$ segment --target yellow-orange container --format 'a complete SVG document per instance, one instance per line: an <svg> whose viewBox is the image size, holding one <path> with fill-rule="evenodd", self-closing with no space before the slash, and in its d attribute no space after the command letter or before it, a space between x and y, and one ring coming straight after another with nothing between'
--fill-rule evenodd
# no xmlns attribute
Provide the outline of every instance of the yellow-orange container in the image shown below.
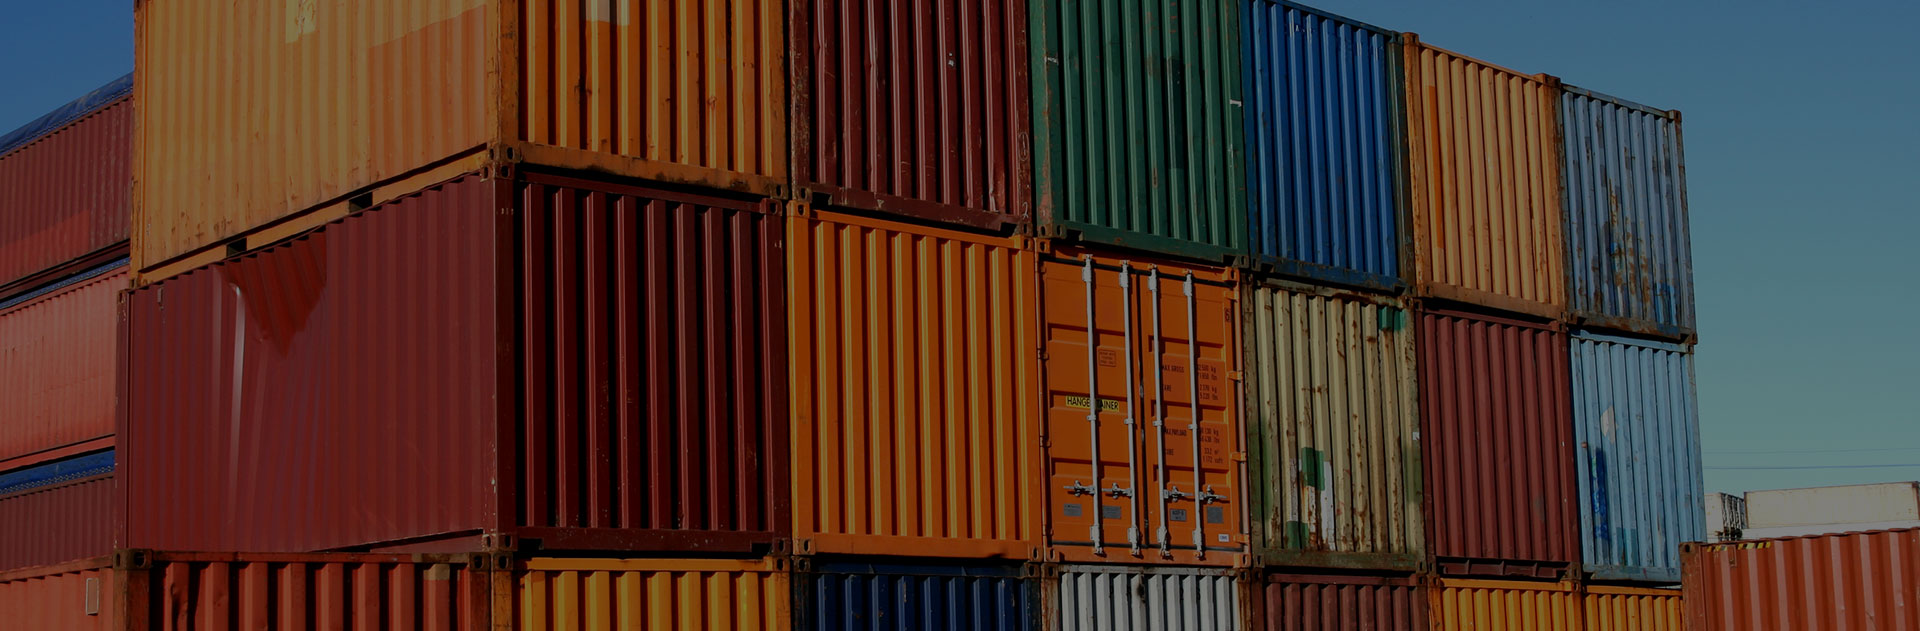
<svg viewBox="0 0 1920 631"><path fill-rule="evenodd" d="M1406 34L1405 54L1411 205L1416 292L1420 295L1463 301L1528 314L1553 317L1565 310L1565 275L1556 79L1543 75L1526 75L1420 43L1414 34Z"/></svg>
<svg viewBox="0 0 1920 631"><path fill-rule="evenodd" d="M703 560L535 558L520 562L515 572L516 596L512 621L519 631L547 631L605 629L661 631L684 629L736 629L744 631L780 631L790 628L790 576L784 560Z"/></svg>
<svg viewBox="0 0 1920 631"><path fill-rule="evenodd" d="M1687 629L1682 590L1676 589L1664 589L1589 585L1585 589L1583 604L1585 619L1585 631L1683 631Z"/></svg>
<svg viewBox="0 0 1920 631"><path fill-rule="evenodd" d="M789 255L794 537L799 552L1031 559L1040 540L1040 476L1038 332L1035 327L1035 257L1020 241L818 211L798 202L790 206Z"/></svg>
<svg viewBox="0 0 1920 631"><path fill-rule="evenodd" d="M1041 300L1047 457L1046 490L1050 557L1076 563L1174 563L1190 565L1228 565L1241 563L1248 552L1245 453L1240 381L1241 360L1239 295L1234 271L1150 259L1110 257L1079 249L1060 249L1041 261Z"/></svg>
<svg viewBox="0 0 1920 631"><path fill-rule="evenodd" d="M1434 631L1575 631L1584 629L1578 587L1570 582L1553 583L1452 579L1438 579L1430 589L1430 614Z"/></svg>
<svg viewBox="0 0 1920 631"><path fill-rule="evenodd" d="M145 282L231 251L249 249L472 168L489 159L513 160L767 194L782 191L787 175L784 3L761 0L618 0L590 3L549 0L301 0L233 3L215 0L146 0L136 3L136 126L133 261Z"/></svg>

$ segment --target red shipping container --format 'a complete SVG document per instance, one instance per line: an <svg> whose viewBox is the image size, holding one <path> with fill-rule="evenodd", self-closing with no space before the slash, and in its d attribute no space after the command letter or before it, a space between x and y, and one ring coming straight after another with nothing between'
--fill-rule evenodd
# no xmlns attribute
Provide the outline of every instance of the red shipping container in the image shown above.
<svg viewBox="0 0 1920 631"><path fill-rule="evenodd" d="M1275 574L1267 574L1262 581L1264 608L1260 613L1261 621L1254 627L1272 631L1343 631L1353 629L1384 631L1424 631L1429 628L1427 597L1416 578L1343 575Z"/></svg>
<svg viewBox="0 0 1920 631"><path fill-rule="evenodd" d="M969 2L846 0L796 0L790 3L789 42L792 53L792 162L797 186L809 191L814 204L888 212L997 230L1027 221L1031 213L1031 125L1026 0L984 0Z"/></svg>
<svg viewBox="0 0 1920 631"><path fill-rule="evenodd" d="M274 552L352 549L469 550L485 545L580 549L744 552L773 544L788 528L783 225L766 200L712 197L542 175L505 178L469 175L352 216L286 243L178 276L128 294L127 375L121 466L128 510L126 545L139 548Z"/></svg>
<svg viewBox="0 0 1920 631"><path fill-rule="evenodd" d="M1452 311L1422 310L1418 334L1423 463L1429 548L1438 570L1444 573L1554 577L1578 561L1579 543L1570 393L1569 341L1563 329L1550 325Z"/></svg>
<svg viewBox="0 0 1920 631"><path fill-rule="evenodd" d="M108 554L114 549L113 535L118 513L114 504L114 480L110 473L57 483L0 496L0 570L55 564Z"/></svg>
<svg viewBox="0 0 1920 631"><path fill-rule="evenodd" d="M1812 629L1920 629L1920 529L1902 529L1709 544L1682 543L1684 601L1689 627L1695 631L1782 631Z"/></svg>
<svg viewBox="0 0 1920 631"><path fill-rule="evenodd" d="M0 468L14 469L51 457L50 450L109 437L114 431L114 371L119 292L129 284L125 265L0 310L0 397L7 409L0 420Z"/></svg>
<svg viewBox="0 0 1920 631"><path fill-rule="evenodd" d="M133 118L130 77L118 80L0 138L0 297L44 283L40 275L51 269L54 277L73 270L69 263L86 268L88 258L98 262L123 256L129 228Z"/></svg>

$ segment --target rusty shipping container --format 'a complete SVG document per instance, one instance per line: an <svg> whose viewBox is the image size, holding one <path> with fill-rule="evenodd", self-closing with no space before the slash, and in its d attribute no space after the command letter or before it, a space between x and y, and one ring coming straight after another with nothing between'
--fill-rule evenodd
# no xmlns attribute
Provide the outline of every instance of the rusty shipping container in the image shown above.
<svg viewBox="0 0 1920 631"><path fill-rule="evenodd" d="M1581 509L1582 570L1597 579L1677 583L1681 578L1680 543L1705 540L1703 475L1699 420L1691 348L1676 344L1604 335L1583 329L1571 338L1571 370L1578 492Z"/></svg>
<svg viewBox="0 0 1920 631"><path fill-rule="evenodd" d="M1558 95L1563 134L1570 311L1585 324L1685 340L1694 335L1695 311L1689 220L1679 111L1662 110L1569 86Z"/></svg>
<svg viewBox="0 0 1920 631"><path fill-rule="evenodd" d="M0 570L55 564L104 555L113 550L120 511L114 501L114 453L106 450L0 473Z"/></svg>
<svg viewBox="0 0 1920 631"><path fill-rule="evenodd" d="M1411 315L1398 300L1286 282L1246 286L1246 351L1250 452L1256 542L1263 564L1413 570L1425 559L1416 355Z"/></svg>
<svg viewBox="0 0 1920 631"><path fill-rule="evenodd" d="M514 563L512 601L495 605L495 627L526 631L617 629L673 630L678 629L735 629L745 631L784 631L790 628L790 580L786 561L778 558L759 560L607 559L589 558L533 558Z"/></svg>
<svg viewBox="0 0 1920 631"><path fill-rule="evenodd" d="M132 79L130 75L110 83L0 137L0 297L8 297L41 284L49 271L54 275L88 265L90 259L121 257L128 233L132 179L133 126Z"/></svg>
<svg viewBox="0 0 1920 631"><path fill-rule="evenodd" d="M471 550L488 534L517 537L521 549L650 549L703 552L760 550L783 538L787 527L783 225L765 200L697 195L549 175L525 174L516 179L467 175L353 216L286 243L131 292L126 305L127 403L120 433L128 515L127 545L144 548L274 552L405 547L409 550Z"/></svg>
<svg viewBox="0 0 1920 631"><path fill-rule="evenodd" d="M18 466L60 448L103 439L114 434L115 354L119 292L127 286L129 276L123 264L69 278L45 294L24 296L13 304L0 303L0 401L4 401L6 413L0 416L0 462Z"/></svg>
<svg viewBox="0 0 1920 631"><path fill-rule="evenodd" d="M1430 553L1443 573L1555 577L1580 559L1567 337L1557 326L1440 310L1419 312L1418 341L1423 458Z"/></svg>
<svg viewBox="0 0 1920 631"><path fill-rule="evenodd" d="M794 203L787 241L792 410L794 535L799 552L1029 559L1039 550L1042 507L1038 347L1035 255L1019 241L821 211Z"/></svg>
<svg viewBox="0 0 1920 631"><path fill-rule="evenodd" d="M1428 587L1433 631L1583 631L1584 623L1579 587L1571 582L1534 582L1460 579L1437 579Z"/></svg>
<svg viewBox="0 0 1920 631"><path fill-rule="evenodd" d="M1073 563L1139 562L1217 565L1240 563L1249 552L1240 383L1239 297L1236 272L1149 259L1120 259L1067 248L1045 256L1040 266L1043 378L1050 556Z"/></svg>
<svg viewBox="0 0 1920 631"><path fill-rule="evenodd" d="M1916 577L1920 577L1920 529L1859 532L1713 544L1687 544L1683 546L1685 608L1689 627L1697 631L1780 631L1806 629L1920 629L1920 590L1916 589Z"/></svg>
<svg viewBox="0 0 1920 631"><path fill-rule="evenodd" d="M1587 585L1582 590L1585 631L1684 631L1688 628L1684 616L1683 596L1680 589Z"/></svg>
<svg viewBox="0 0 1920 631"><path fill-rule="evenodd" d="M1265 573L1256 578L1263 601L1260 622L1252 627L1269 631L1345 631L1362 629L1372 631L1425 631L1429 628L1428 597L1418 578L1405 576L1312 575L1277 573Z"/></svg>
<svg viewBox="0 0 1920 631"><path fill-rule="evenodd" d="M256 249L345 213L403 195L494 158L763 194L783 192L788 174L785 6L764 0L561 2L550 0L434 0L399 4L369 0L318 0L235 5L215 0L143 0L136 3L136 97L139 101L135 166L133 259L144 283L223 257L226 251Z"/></svg>
<svg viewBox="0 0 1920 631"><path fill-rule="evenodd" d="M1559 130L1556 122L1558 81L1546 75L1525 75L1424 44L1410 32L1404 37L1410 177L1409 192L1416 291L1423 296L1457 300L1530 315L1559 317L1566 306Z"/></svg>
<svg viewBox="0 0 1920 631"><path fill-rule="evenodd" d="M825 205L880 211L994 229L1025 223L1031 215L1031 134L1027 47L1027 0L881 2L877 0L794 0L789 2L788 43L792 51L792 168L801 199Z"/></svg>
<svg viewBox="0 0 1920 631"><path fill-rule="evenodd" d="M1252 612L1237 569L1152 566L1058 565L1049 567L1042 589L1050 631L1100 631L1109 629L1171 631L1238 631L1246 628Z"/></svg>

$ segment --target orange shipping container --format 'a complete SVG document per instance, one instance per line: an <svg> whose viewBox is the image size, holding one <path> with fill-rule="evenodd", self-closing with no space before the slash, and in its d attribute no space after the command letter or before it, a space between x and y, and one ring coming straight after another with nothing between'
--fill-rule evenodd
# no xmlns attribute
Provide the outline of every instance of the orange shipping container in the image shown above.
<svg viewBox="0 0 1920 631"><path fill-rule="evenodd" d="M1557 317L1565 308L1565 271L1557 115L1557 80L1545 75L1525 75L1420 43L1410 32L1405 37L1410 185L1416 288L1420 295L1461 301L1545 317Z"/></svg>
<svg viewBox="0 0 1920 631"><path fill-rule="evenodd" d="M1239 564L1247 552L1244 445L1240 398L1239 296L1233 271L1148 260L1110 258L1075 249L1058 251L1041 262L1041 296L1048 470L1047 485L1050 549L1056 559L1072 562L1145 562L1214 565Z"/></svg>
<svg viewBox="0 0 1920 631"><path fill-rule="evenodd" d="M1452 579L1438 579L1430 589L1430 613L1435 631L1579 631L1584 629L1578 586L1569 582L1554 583Z"/></svg>
<svg viewBox="0 0 1920 631"><path fill-rule="evenodd" d="M234 3L215 0L142 0L136 3L136 117L133 258L145 282L235 251L253 248L477 166L494 158L767 194L782 192L787 175L784 4L762 0L619 0L591 3L544 0L316 0Z"/></svg>
<svg viewBox="0 0 1920 631"><path fill-rule="evenodd" d="M1035 396L1039 390L1033 254L1019 241L817 211L799 203L792 205L788 241L793 410L793 479L796 547L800 552L1030 558L1040 542L1040 443Z"/></svg>
<svg viewBox="0 0 1920 631"><path fill-rule="evenodd" d="M1584 588L1585 631L1684 631L1688 628L1685 622L1681 590L1667 589L1589 585Z"/></svg>
<svg viewBox="0 0 1920 631"><path fill-rule="evenodd" d="M1920 528L1844 533L1712 544L1682 543L1683 578L1687 615L1692 628L1701 631L1795 631L1811 629L1907 630L1920 629Z"/></svg>

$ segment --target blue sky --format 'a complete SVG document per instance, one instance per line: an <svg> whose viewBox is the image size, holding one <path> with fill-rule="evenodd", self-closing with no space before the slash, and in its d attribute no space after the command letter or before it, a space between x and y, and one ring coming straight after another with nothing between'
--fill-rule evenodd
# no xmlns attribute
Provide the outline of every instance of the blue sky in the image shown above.
<svg viewBox="0 0 1920 631"><path fill-rule="evenodd" d="M1419 32L1425 41L1526 72L1549 72L1570 83L1684 113L1701 339L1697 369L1709 490L1724 491L1920 479L1920 467L1728 470L1720 467L1850 467L1920 463L1920 332L1903 319L1920 309L1920 206L1913 186L1920 157L1920 69L1913 61L1911 25L1920 23L1920 3L1889 1L1810 4L1765 0L1727 1L1320 0L1312 5L1394 29ZM128 0L68 0L61 2L8 2L0 34L0 131L11 129L132 69L132 22Z"/></svg>

